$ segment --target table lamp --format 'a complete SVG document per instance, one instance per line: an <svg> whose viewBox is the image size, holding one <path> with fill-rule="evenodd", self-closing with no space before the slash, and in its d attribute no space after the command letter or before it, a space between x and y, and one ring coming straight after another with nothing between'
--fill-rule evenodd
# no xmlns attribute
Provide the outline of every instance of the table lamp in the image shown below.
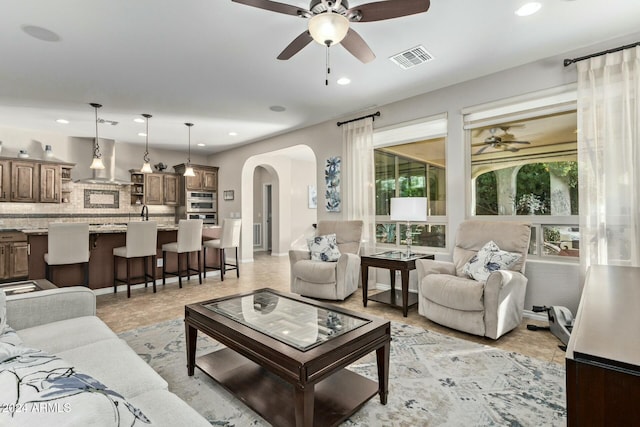
<svg viewBox="0 0 640 427"><path fill-rule="evenodd" d="M407 249L406 256L411 257L411 242L412 244L410 222L412 221L425 222L427 219L427 197L403 197L401 198L391 198L390 215L390 219L393 221L406 221L406 237Z"/></svg>

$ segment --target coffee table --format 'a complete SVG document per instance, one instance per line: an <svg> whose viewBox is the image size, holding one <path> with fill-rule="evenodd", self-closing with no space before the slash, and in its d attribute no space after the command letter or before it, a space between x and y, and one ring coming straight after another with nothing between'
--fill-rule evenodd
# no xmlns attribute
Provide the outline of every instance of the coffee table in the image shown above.
<svg viewBox="0 0 640 427"><path fill-rule="evenodd" d="M390 342L390 321L354 312L294 295L265 288L251 292L215 299L185 306L185 318L188 376L194 375L196 366L275 426L335 426L346 419L378 393L382 405L387 403ZM378 383L344 368L352 363L376 350ZM199 330L227 347L196 358L196 339Z"/></svg>
<svg viewBox="0 0 640 427"><path fill-rule="evenodd" d="M394 250L366 256L361 256L361 270L363 293L363 304L366 308L368 300L379 302L402 308L403 316L407 317L409 307L418 304L418 296L414 293L409 293L409 271L416 269L415 262L418 259L434 259L434 255L418 253L411 253L408 257L405 251ZM391 289L372 295L368 295L368 267L386 268L390 270L390 281ZM401 271L401 291L395 290L395 273L397 270Z"/></svg>

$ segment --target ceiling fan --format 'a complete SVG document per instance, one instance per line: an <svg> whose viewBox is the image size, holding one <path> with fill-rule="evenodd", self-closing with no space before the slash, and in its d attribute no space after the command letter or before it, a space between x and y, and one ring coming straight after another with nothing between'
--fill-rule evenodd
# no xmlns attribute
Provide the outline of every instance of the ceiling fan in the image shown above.
<svg viewBox="0 0 640 427"><path fill-rule="evenodd" d="M476 155L481 154L490 147L495 149L499 149L503 151L518 152L520 148L510 146L510 144L530 144L530 141L519 141L515 140L515 136L507 131L513 126L502 126L498 127L490 128L489 131L491 135L483 141L484 146L483 146L474 154ZM495 135L499 129L504 132L500 135Z"/></svg>
<svg viewBox="0 0 640 427"><path fill-rule="evenodd" d="M306 46L313 40L328 47L339 43L349 52L362 62L367 63L375 59L375 55L359 34L348 25L353 22L372 22L400 17L425 12L430 8L430 0L391 0L366 3L350 8L347 0L311 0L308 10L300 7L268 0L231 0L238 3L271 11L309 19L308 28L288 45L277 58L281 60L288 60Z"/></svg>

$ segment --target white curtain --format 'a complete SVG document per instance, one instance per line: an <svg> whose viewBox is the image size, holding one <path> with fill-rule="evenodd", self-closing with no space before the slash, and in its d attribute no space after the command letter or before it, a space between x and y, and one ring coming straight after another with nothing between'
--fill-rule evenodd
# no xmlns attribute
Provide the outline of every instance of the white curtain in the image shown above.
<svg viewBox="0 0 640 427"><path fill-rule="evenodd" d="M367 118L342 125L343 129L344 164L346 168L345 178L347 194L346 206L347 220L363 220L363 254L369 254L374 251L375 243L375 195L373 137L373 118Z"/></svg>
<svg viewBox="0 0 640 427"><path fill-rule="evenodd" d="M579 164L580 230L581 234L580 251L582 275L591 264L640 266L640 118L640 46L618 52L592 58L578 63L578 158Z"/></svg>

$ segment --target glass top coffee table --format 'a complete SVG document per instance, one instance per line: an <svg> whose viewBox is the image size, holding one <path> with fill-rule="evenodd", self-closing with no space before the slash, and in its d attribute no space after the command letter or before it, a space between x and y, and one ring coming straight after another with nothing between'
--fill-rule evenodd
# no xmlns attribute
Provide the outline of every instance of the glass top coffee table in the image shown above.
<svg viewBox="0 0 640 427"><path fill-rule="evenodd" d="M250 293L231 296L185 306L185 318L188 376L193 375L197 367L215 380L272 424L278 426L335 426L357 411L363 404L378 393L383 404L387 402L390 337L390 325L388 321L293 295L264 288ZM375 350L377 355L378 383L344 368ZM196 339L199 330L227 347L196 358Z"/></svg>

